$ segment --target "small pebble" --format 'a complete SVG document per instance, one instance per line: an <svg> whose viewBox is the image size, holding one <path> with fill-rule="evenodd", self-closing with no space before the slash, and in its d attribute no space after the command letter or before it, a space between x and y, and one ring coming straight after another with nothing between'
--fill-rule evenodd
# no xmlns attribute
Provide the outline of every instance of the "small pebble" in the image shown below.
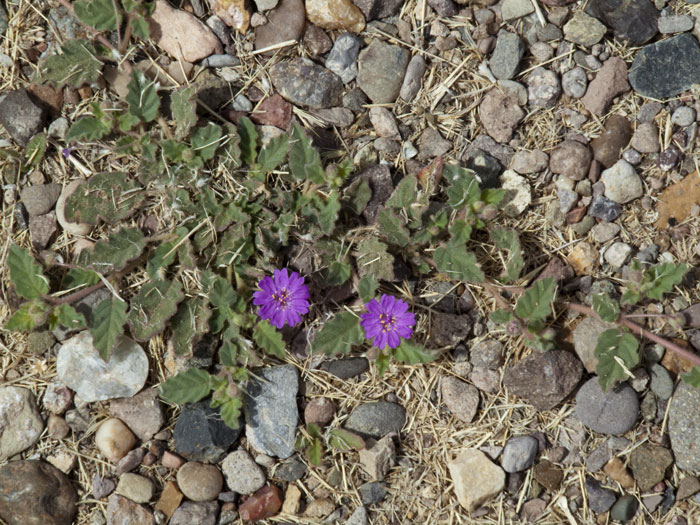
<svg viewBox="0 0 700 525"><path fill-rule="evenodd" d="M121 420L114 418L110 418L102 423L95 434L95 444L102 455L110 461L116 463L128 453L134 446L136 442L136 438L126 425Z"/></svg>

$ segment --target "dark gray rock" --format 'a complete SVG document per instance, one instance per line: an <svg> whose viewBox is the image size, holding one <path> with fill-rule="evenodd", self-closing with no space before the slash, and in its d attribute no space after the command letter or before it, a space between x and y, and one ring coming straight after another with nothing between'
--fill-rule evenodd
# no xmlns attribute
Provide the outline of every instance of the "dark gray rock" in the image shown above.
<svg viewBox="0 0 700 525"><path fill-rule="evenodd" d="M360 39L355 35L351 33L344 33L338 37L329 53L325 63L326 68L338 75L345 84L351 81L357 76L357 65L356 63L361 43Z"/></svg>
<svg viewBox="0 0 700 525"><path fill-rule="evenodd" d="M53 183L49 184L43 184L24 187L20 192L20 197L25 207L30 218L46 214L53 208L56 203L61 192L61 185Z"/></svg>
<svg viewBox="0 0 700 525"><path fill-rule="evenodd" d="M675 390L669 409L668 426L671 445L677 466L682 469L690 471L700 471L700 390L682 381Z"/></svg>
<svg viewBox="0 0 700 525"><path fill-rule="evenodd" d="M479 177L481 181L481 189L492 188L498 188L500 185L500 176L503 172L503 168L499 161L494 157L482 150L477 148L472 151L466 161L466 167L473 170Z"/></svg>
<svg viewBox="0 0 700 525"><path fill-rule="evenodd" d="M32 240L32 246L39 251L47 247L57 228L56 213L52 211L46 214L32 217L29 220L29 228Z"/></svg>
<svg viewBox="0 0 700 525"><path fill-rule="evenodd" d="M284 481L291 482L295 481L303 477L307 471L306 466L298 457L294 456L281 462L275 471L274 476Z"/></svg>
<svg viewBox="0 0 700 525"><path fill-rule="evenodd" d="M649 369L651 380L650 388L659 399L665 400L670 398L673 393L674 387L674 382L668 371L662 366L658 364L653 364Z"/></svg>
<svg viewBox="0 0 700 525"><path fill-rule="evenodd" d="M360 405L352 411L345 424L346 429L362 435L379 439L392 432L400 432L405 422L406 413L404 408L398 404L385 401L378 401Z"/></svg>
<svg viewBox="0 0 700 525"><path fill-rule="evenodd" d="M232 429L225 424L218 409L211 409L209 399L197 403L184 405L176 423L173 433L176 452L189 460L202 462L215 463L222 459L230 447L238 438L241 432L241 426L237 429Z"/></svg>
<svg viewBox="0 0 700 525"><path fill-rule="evenodd" d="M666 40L645 46L638 53L629 71L629 81L634 91L646 97L662 99L674 96L689 89L694 84L700 82L700 46L695 38L691 34L685 33Z"/></svg>
<svg viewBox="0 0 700 525"><path fill-rule="evenodd" d="M369 369L369 363L367 359L363 357L350 357L328 361L324 361L319 368L324 371L344 380L358 376Z"/></svg>
<svg viewBox="0 0 700 525"><path fill-rule="evenodd" d="M400 90L400 97L407 102L411 102L420 90L422 78L427 68L427 64L424 58L420 55L416 53L411 59L407 67L406 73Z"/></svg>
<svg viewBox="0 0 700 525"><path fill-rule="evenodd" d="M377 481L365 483L357 488L363 505L370 505L378 503L383 500L386 495L386 490L383 483Z"/></svg>
<svg viewBox="0 0 700 525"><path fill-rule="evenodd" d="M471 332L473 322L471 318L468 314L453 314L433 312L430 331L430 343L438 347L453 346L468 337Z"/></svg>
<svg viewBox="0 0 700 525"><path fill-rule="evenodd" d="M623 496L615 503L610 511L610 519L620 521L624 523L632 519L636 513L639 505L638 500L632 495L628 494Z"/></svg>
<svg viewBox="0 0 700 525"><path fill-rule="evenodd" d="M259 369L255 372L255 376L247 383L245 400L246 436L249 442L255 449L275 457L286 458L294 454L294 447L296 428L298 421L297 395L299 387L299 376L296 368L291 365L285 365Z"/></svg>
<svg viewBox="0 0 700 525"><path fill-rule="evenodd" d="M539 446L537 439L531 436L520 436L509 439L504 448L501 460L501 465L504 470L509 473L524 471L531 467L536 457Z"/></svg>
<svg viewBox="0 0 700 525"><path fill-rule="evenodd" d="M586 12L600 20L614 30L614 35L617 40L627 40L631 46L639 46L651 40L658 31L658 22L659 12L650 0L593 0L587 3Z"/></svg>
<svg viewBox="0 0 700 525"><path fill-rule="evenodd" d="M40 105L32 100L25 89L18 89L8 93L0 101L0 122L14 140L21 145L25 147L32 137L43 129L47 116L47 111Z"/></svg>
<svg viewBox="0 0 700 525"><path fill-rule="evenodd" d="M284 98L297 105L305 106L316 109L332 107L340 104L342 97L342 81L337 75L305 58L296 58L291 60L278 63L270 69L270 77L274 86Z"/></svg>
<svg viewBox="0 0 700 525"><path fill-rule="evenodd" d="M494 76L498 79L505 80L514 78L518 71L521 60L525 50L525 46L522 40L517 34L502 30L498 34L495 48L489 61L489 66Z"/></svg>
<svg viewBox="0 0 700 525"><path fill-rule="evenodd" d="M548 410L554 408L572 392L580 380L583 372L583 367L581 363L571 352L554 350L542 353L534 353L507 369L504 375L504 386L514 394L523 398L540 410Z"/></svg>
<svg viewBox="0 0 700 525"><path fill-rule="evenodd" d="M357 77L357 86L364 91L373 103L378 104L391 103L395 101L399 94L410 58L410 51L401 47L384 43L375 39L359 54L358 65L359 71Z"/></svg>
<svg viewBox="0 0 700 525"><path fill-rule="evenodd" d="M601 195L594 196L588 209L588 213L591 217L600 219L607 222L611 222L615 220L620 216L622 209L621 205Z"/></svg>
<svg viewBox="0 0 700 525"><path fill-rule="evenodd" d="M588 505L591 510L596 513L604 513L608 511L615 502L616 498L615 492L610 489L602 487L601 483L594 478L587 476L584 486L588 501Z"/></svg>
<svg viewBox="0 0 700 525"><path fill-rule="evenodd" d="M639 414L639 403L636 392L626 383L618 385L606 393L601 388L598 377L593 377L582 386L576 396L576 417L588 428L596 432L611 435L620 435L631 429L636 422Z"/></svg>
<svg viewBox="0 0 700 525"><path fill-rule="evenodd" d="M451 0L427 0L428 5L434 9L440 17L448 17L456 15L458 12L458 6Z"/></svg>
<svg viewBox="0 0 700 525"><path fill-rule="evenodd" d="M353 2L363 13L367 22L388 17L397 13L404 2L404 0L353 0Z"/></svg>
<svg viewBox="0 0 700 525"><path fill-rule="evenodd" d="M219 506L218 502L190 502L189 501L181 504L174 513L169 522L170 525L216 525Z"/></svg>

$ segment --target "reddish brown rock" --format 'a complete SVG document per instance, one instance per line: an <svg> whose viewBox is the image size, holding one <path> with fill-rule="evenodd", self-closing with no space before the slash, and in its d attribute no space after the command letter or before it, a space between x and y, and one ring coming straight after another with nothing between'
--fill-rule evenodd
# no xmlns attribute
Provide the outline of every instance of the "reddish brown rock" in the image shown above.
<svg viewBox="0 0 700 525"><path fill-rule="evenodd" d="M487 133L495 140L500 143L507 143L511 138L515 129L525 116L525 113L515 98L506 94L499 89L492 89L487 93L482 102L480 108L480 119Z"/></svg>
<svg viewBox="0 0 700 525"><path fill-rule="evenodd" d="M565 140L550 154L549 166L553 173L564 175L575 181L581 180L587 177L592 157L590 149L586 145L574 140Z"/></svg>
<svg viewBox="0 0 700 525"><path fill-rule="evenodd" d="M274 485L267 485L256 492L242 503L239 508L240 519L254 521L271 517L278 513L282 505L281 494L279 488Z"/></svg>
<svg viewBox="0 0 700 525"><path fill-rule="evenodd" d="M292 105L281 97L278 93L266 99L258 105L257 109L251 114L251 120L260 125L271 125L286 130L289 126L292 115Z"/></svg>
<svg viewBox="0 0 700 525"><path fill-rule="evenodd" d="M603 66L598 72L595 78L589 85L585 95L581 100L586 108L592 113L601 117L606 111L615 97L630 90L630 86L627 79L628 69L626 63L620 57L612 57L605 62Z"/></svg>

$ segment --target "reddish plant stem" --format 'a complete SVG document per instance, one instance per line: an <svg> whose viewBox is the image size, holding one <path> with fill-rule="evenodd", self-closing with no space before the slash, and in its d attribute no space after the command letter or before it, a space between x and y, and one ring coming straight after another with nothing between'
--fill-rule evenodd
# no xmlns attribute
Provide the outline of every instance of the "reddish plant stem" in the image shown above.
<svg viewBox="0 0 700 525"><path fill-rule="evenodd" d="M67 295L59 297L45 296L42 298L53 305L69 304L80 300L97 290L105 286L104 282L101 281L97 283Z"/></svg>

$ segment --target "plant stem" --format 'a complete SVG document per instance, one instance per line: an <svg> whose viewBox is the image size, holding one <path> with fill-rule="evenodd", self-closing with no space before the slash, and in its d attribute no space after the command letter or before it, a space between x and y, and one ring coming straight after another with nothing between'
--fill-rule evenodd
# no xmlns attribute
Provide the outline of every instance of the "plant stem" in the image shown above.
<svg viewBox="0 0 700 525"><path fill-rule="evenodd" d="M53 305L70 304L78 301L89 295L95 291L105 286L104 282L101 281L97 283L67 295L59 297L54 297L47 295L42 298Z"/></svg>

